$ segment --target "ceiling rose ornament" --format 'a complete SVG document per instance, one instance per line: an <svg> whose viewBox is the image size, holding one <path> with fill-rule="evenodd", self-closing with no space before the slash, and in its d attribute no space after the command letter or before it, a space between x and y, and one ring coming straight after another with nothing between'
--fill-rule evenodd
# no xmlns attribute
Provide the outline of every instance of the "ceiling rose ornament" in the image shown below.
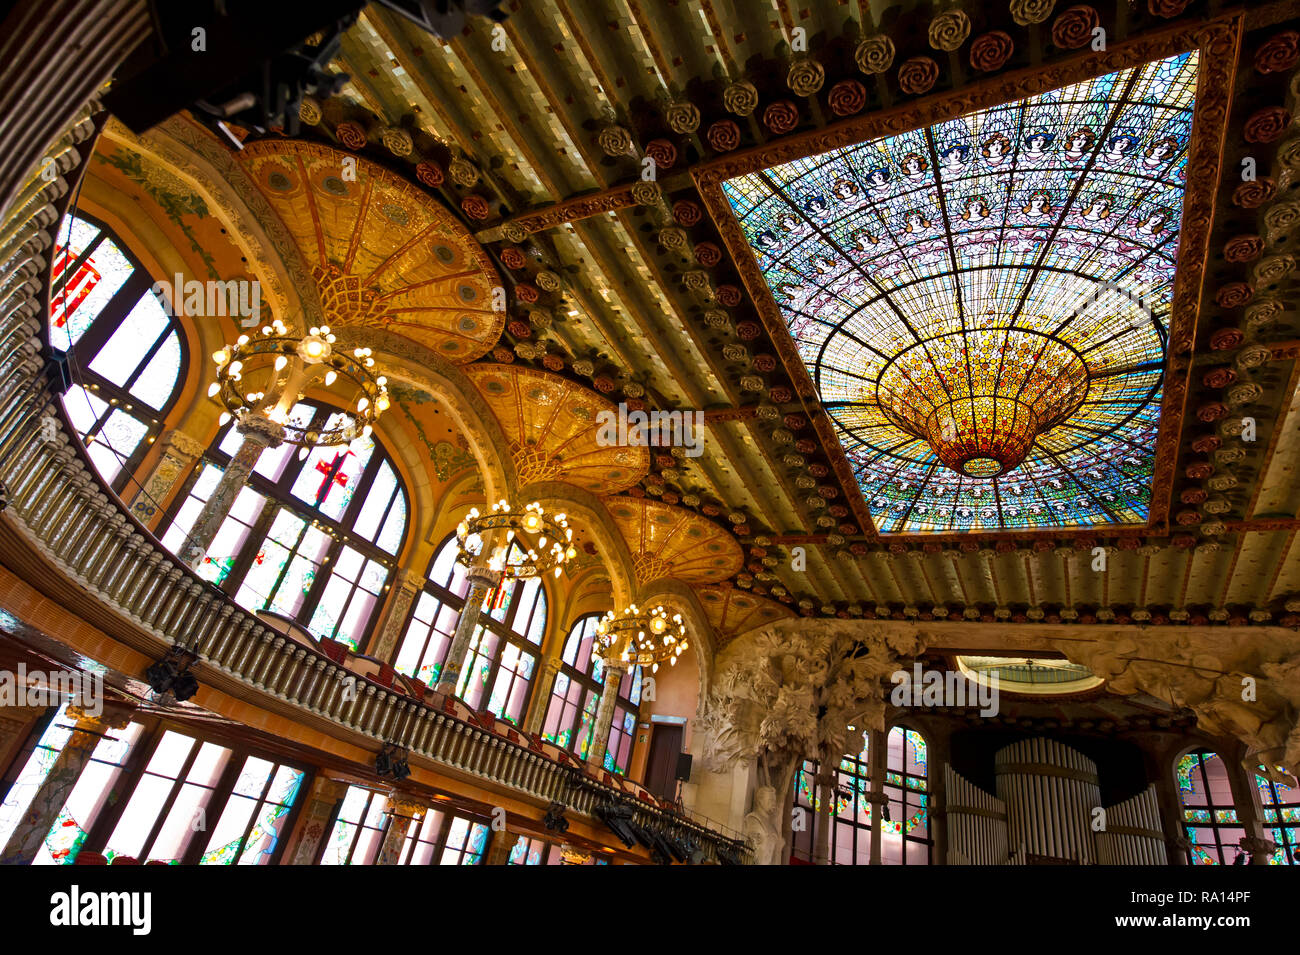
<svg viewBox="0 0 1300 955"><path fill-rule="evenodd" d="M738 147L740 143L740 129L733 120L720 120L712 124L707 131L706 138L711 146L718 152L728 152Z"/></svg>
<svg viewBox="0 0 1300 955"><path fill-rule="evenodd" d="M665 109L665 119L669 127L673 132L684 135L695 132L699 128L700 116L698 108L688 101L681 100L672 103Z"/></svg>
<svg viewBox="0 0 1300 955"><path fill-rule="evenodd" d="M971 31L971 22L966 13L960 10L955 10L939 14L930 23L928 31L928 40L932 48L946 52L954 52L966 41Z"/></svg>
<svg viewBox="0 0 1300 955"><path fill-rule="evenodd" d="M442 169L435 163L428 161L422 161L416 165L416 178L423 185L432 189L440 187L444 181L444 174Z"/></svg>
<svg viewBox="0 0 1300 955"><path fill-rule="evenodd" d="M729 112L742 117L751 115L757 107L759 100L757 89L751 82L744 80L739 80L727 86L723 93L723 105Z"/></svg>
<svg viewBox="0 0 1300 955"><path fill-rule="evenodd" d="M652 140L646 144L645 155L653 159L658 169L669 169L675 164L677 157L677 148L672 142L666 139L661 138Z"/></svg>
<svg viewBox="0 0 1300 955"><path fill-rule="evenodd" d="M1027 26L1044 22L1051 14L1055 7L1056 0L1011 0L1010 9L1014 22L1021 26Z"/></svg>
<svg viewBox="0 0 1300 955"><path fill-rule="evenodd" d="M1076 5L1066 9L1055 20L1052 27L1052 43L1063 49L1078 49L1090 43L1094 35L1093 31L1099 26L1100 19L1098 13L1093 7L1085 5Z"/></svg>
<svg viewBox="0 0 1300 955"><path fill-rule="evenodd" d="M480 175L478 167L473 163L461 157L456 157L449 165L448 172L453 182L465 188L470 188L477 184Z"/></svg>
<svg viewBox="0 0 1300 955"><path fill-rule="evenodd" d="M354 151L362 149L367 145L367 137L364 129L358 122L346 121L335 127L335 134L339 141L344 147Z"/></svg>
<svg viewBox="0 0 1300 955"><path fill-rule="evenodd" d="M1282 136L1291 124L1291 115L1286 109L1276 106L1270 106L1257 111L1248 118L1243 129L1243 138L1250 143L1264 144L1273 142Z"/></svg>
<svg viewBox="0 0 1300 955"><path fill-rule="evenodd" d="M778 135L788 133L797 126L799 118L798 110L793 103L787 100L781 100L768 104L763 113L763 121L770 131Z"/></svg>
<svg viewBox="0 0 1300 955"><path fill-rule="evenodd" d="M1254 59L1254 64L1257 71L1264 74L1291 71L1300 61L1300 34L1295 31L1285 31L1272 37L1257 50Z"/></svg>
<svg viewBox="0 0 1300 955"><path fill-rule="evenodd" d="M838 116L850 116L859 112L866 106L866 88L859 82L852 79L846 79L837 83L831 88L827 99L828 105L833 113Z"/></svg>
<svg viewBox="0 0 1300 955"><path fill-rule="evenodd" d="M607 156L618 157L631 154L633 143L631 135L624 127L613 125L603 128L598 135L598 143Z"/></svg>
<svg viewBox="0 0 1300 955"><path fill-rule="evenodd" d="M413 140L409 132L398 127L386 127L381 134L381 140L384 146L394 155L400 157L406 157L412 153L414 146Z"/></svg>
<svg viewBox="0 0 1300 955"><path fill-rule="evenodd" d="M662 192L658 182L638 181L631 186L631 196L638 205L647 206L656 205L662 197Z"/></svg>
<svg viewBox="0 0 1300 955"><path fill-rule="evenodd" d="M241 335L233 345L226 345L212 355L217 374L207 393L223 406L219 421L223 426L233 418L242 426L256 418L265 418L284 429L280 441L300 447L304 456L311 447L342 447L372 432L374 422L390 405L385 376L375 376L371 350L359 347L350 354L334 348L336 337L327 326L312 327L305 336L291 334L282 321L278 319L253 336ZM300 395L314 385L336 393L336 403L355 410L331 416L323 430L314 430L292 415Z"/></svg>
<svg viewBox="0 0 1300 955"><path fill-rule="evenodd" d="M855 61L862 72L869 74L880 74L885 72L892 66L895 56L895 47L892 40L887 35L880 34L861 40L855 52Z"/></svg>
<svg viewBox="0 0 1300 955"><path fill-rule="evenodd" d="M825 71L821 64L809 57L804 56L797 59L792 63L787 74L786 81L788 88L797 95L806 97L815 95L823 86L825 78Z"/></svg>
<svg viewBox="0 0 1300 955"><path fill-rule="evenodd" d="M931 89L937 80L939 73L939 66L931 57L922 56L910 58L900 66L898 76L899 85L903 92L913 95L923 94Z"/></svg>
<svg viewBox="0 0 1300 955"><path fill-rule="evenodd" d="M307 125L316 125L320 123L322 119L322 110L319 101L309 96L304 96L301 101L299 111L299 117L301 121Z"/></svg>
<svg viewBox="0 0 1300 955"><path fill-rule="evenodd" d="M1171 18L1181 15L1189 4L1190 0L1148 0L1148 9L1154 15L1166 18Z"/></svg>
<svg viewBox="0 0 1300 955"><path fill-rule="evenodd" d="M685 624L680 613L670 615L663 606L643 609L632 603L618 614L610 610L597 623L595 637L598 655L607 662L633 666L648 666L656 673L660 664L666 662L672 667L689 647Z"/></svg>
<svg viewBox="0 0 1300 955"><path fill-rule="evenodd" d="M539 502L533 502L514 510L506 500L500 500L485 514L480 514L477 508L472 508L456 528L458 551L456 561L466 566L483 565L486 550L486 566L506 578L519 579L539 577L551 569L558 578L565 563L577 555L571 544L572 533L565 514L547 515Z"/></svg>
<svg viewBox="0 0 1300 955"><path fill-rule="evenodd" d="M1002 68L1014 51L1014 43L1010 35L1002 31L993 31L979 36L972 44L970 52L970 64L973 69L983 72L992 72Z"/></svg>

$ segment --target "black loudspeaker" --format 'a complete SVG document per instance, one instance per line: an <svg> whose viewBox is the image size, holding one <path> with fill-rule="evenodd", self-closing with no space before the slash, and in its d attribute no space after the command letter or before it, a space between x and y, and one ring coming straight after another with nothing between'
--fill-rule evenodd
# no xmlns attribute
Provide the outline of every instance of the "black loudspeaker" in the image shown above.
<svg viewBox="0 0 1300 955"><path fill-rule="evenodd" d="M688 753L680 753L678 756L674 779L678 781L689 781L691 772L693 756Z"/></svg>

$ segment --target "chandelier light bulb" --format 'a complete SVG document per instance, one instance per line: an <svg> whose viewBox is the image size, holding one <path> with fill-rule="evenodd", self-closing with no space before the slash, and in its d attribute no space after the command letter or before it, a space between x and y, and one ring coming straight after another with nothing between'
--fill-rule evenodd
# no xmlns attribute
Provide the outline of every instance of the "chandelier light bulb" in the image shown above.
<svg viewBox="0 0 1300 955"><path fill-rule="evenodd" d="M207 393L209 398L215 397L220 392L220 384L217 382L213 382L209 387Z"/></svg>
<svg viewBox="0 0 1300 955"><path fill-rule="evenodd" d="M288 363L287 356L281 355L274 360L274 367L277 372L283 370Z"/></svg>
<svg viewBox="0 0 1300 955"><path fill-rule="evenodd" d="M324 383L327 387L333 384L337 377L337 371L331 370L326 373L324 379Z"/></svg>
<svg viewBox="0 0 1300 955"><path fill-rule="evenodd" d="M231 420L231 416L229 412L222 412L219 418L219 425L224 426Z"/></svg>

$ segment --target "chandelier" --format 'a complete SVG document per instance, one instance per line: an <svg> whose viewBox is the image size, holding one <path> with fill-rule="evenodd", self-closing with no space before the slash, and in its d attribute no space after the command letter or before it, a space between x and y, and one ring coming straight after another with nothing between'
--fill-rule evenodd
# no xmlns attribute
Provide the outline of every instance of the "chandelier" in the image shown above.
<svg viewBox="0 0 1300 955"><path fill-rule="evenodd" d="M657 672L660 663L666 661L672 666L689 646L686 636L686 628L680 613L669 616L664 607L659 606L643 611L633 603L617 615L611 610L597 622L595 639L598 653L604 660L616 659L620 662L631 665L651 666L652 672Z"/></svg>
<svg viewBox="0 0 1300 955"><path fill-rule="evenodd" d="M556 578L560 575L564 564L577 554L571 543L572 533L564 513L547 515L539 502L528 503L522 510L513 510L507 501L501 499L484 515L473 507L456 528L458 547L457 561L467 566L479 563L487 545L491 541L491 551L486 563L489 569L500 573L504 578L528 578L540 576L553 568Z"/></svg>
<svg viewBox="0 0 1300 955"><path fill-rule="evenodd" d="M212 355L218 373L207 394L219 400L224 409L219 420L223 425L233 418L240 421L261 414L284 427L283 442L302 447L346 445L357 437L369 435L377 418L390 406L385 377L373 374L374 359L370 348L355 348L350 354L335 347L336 338L328 326L312 327L306 336L294 336L279 318L253 336L241 335L233 345L227 345ZM293 405L318 377L325 388L331 388L341 381L338 391L350 391L344 404L349 413L329 419L331 423L319 429L295 422L290 415Z"/></svg>
<svg viewBox="0 0 1300 955"><path fill-rule="evenodd" d="M903 350L884 368L876 386L880 410L896 427L928 443L944 466L966 476L987 480L1017 468L1030 452L1036 438L1069 418L1086 399L1089 388L1089 368L1077 351L1060 340L1025 328L988 327L938 336Z"/></svg>

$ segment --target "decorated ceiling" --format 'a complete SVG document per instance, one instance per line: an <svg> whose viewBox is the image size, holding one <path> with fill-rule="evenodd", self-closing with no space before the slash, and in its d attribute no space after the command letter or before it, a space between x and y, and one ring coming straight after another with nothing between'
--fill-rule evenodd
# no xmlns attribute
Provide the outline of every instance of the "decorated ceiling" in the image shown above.
<svg viewBox="0 0 1300 955"><path fill-rule="evenodd" d="M458 364L483 355L498 338L504 321L499 304L494 308L493 290L500 285L494 269L460 223L418 187L373 164L320 145L294 141L269 141L247 145L240 155L249 172L291 234L316 285L324 321L331 327L361 326L381 328L417 342Z"/></svg>
<svg viewBox="0 0 1300 955"><path fill-rule="evenodd" d="M1198 55L1188 53L924 128L738 176L723 187L862 489L877 530L892 532L986 530L1144 523L1148 514Z"/></svg>
<svg viewBox="0 0 1300 955"><path fill-rule="evenodd" d="M1295 257L1300 39L1288 1L1229 8L1203 0L1120 0L1092 5L1015 0L935 6L906 0L644 4L543 0L511 5L501 25L470 17L461 33L441 41L377 7L364 10L333 67L351 77L339 97L303 103L301 137L248 135L237 153L186 118L167 121L157 135L216 168L249 205L283 218L301 268L287 271L341 321L390 330L460 365L499 421L521 473L573 483L598 496L630 547L641 583L688 582L725 629L785 614L1041 625L1300 622L1300 382ZM610 449L586 439L571 408L701 414L699 444Z"/></svg>

